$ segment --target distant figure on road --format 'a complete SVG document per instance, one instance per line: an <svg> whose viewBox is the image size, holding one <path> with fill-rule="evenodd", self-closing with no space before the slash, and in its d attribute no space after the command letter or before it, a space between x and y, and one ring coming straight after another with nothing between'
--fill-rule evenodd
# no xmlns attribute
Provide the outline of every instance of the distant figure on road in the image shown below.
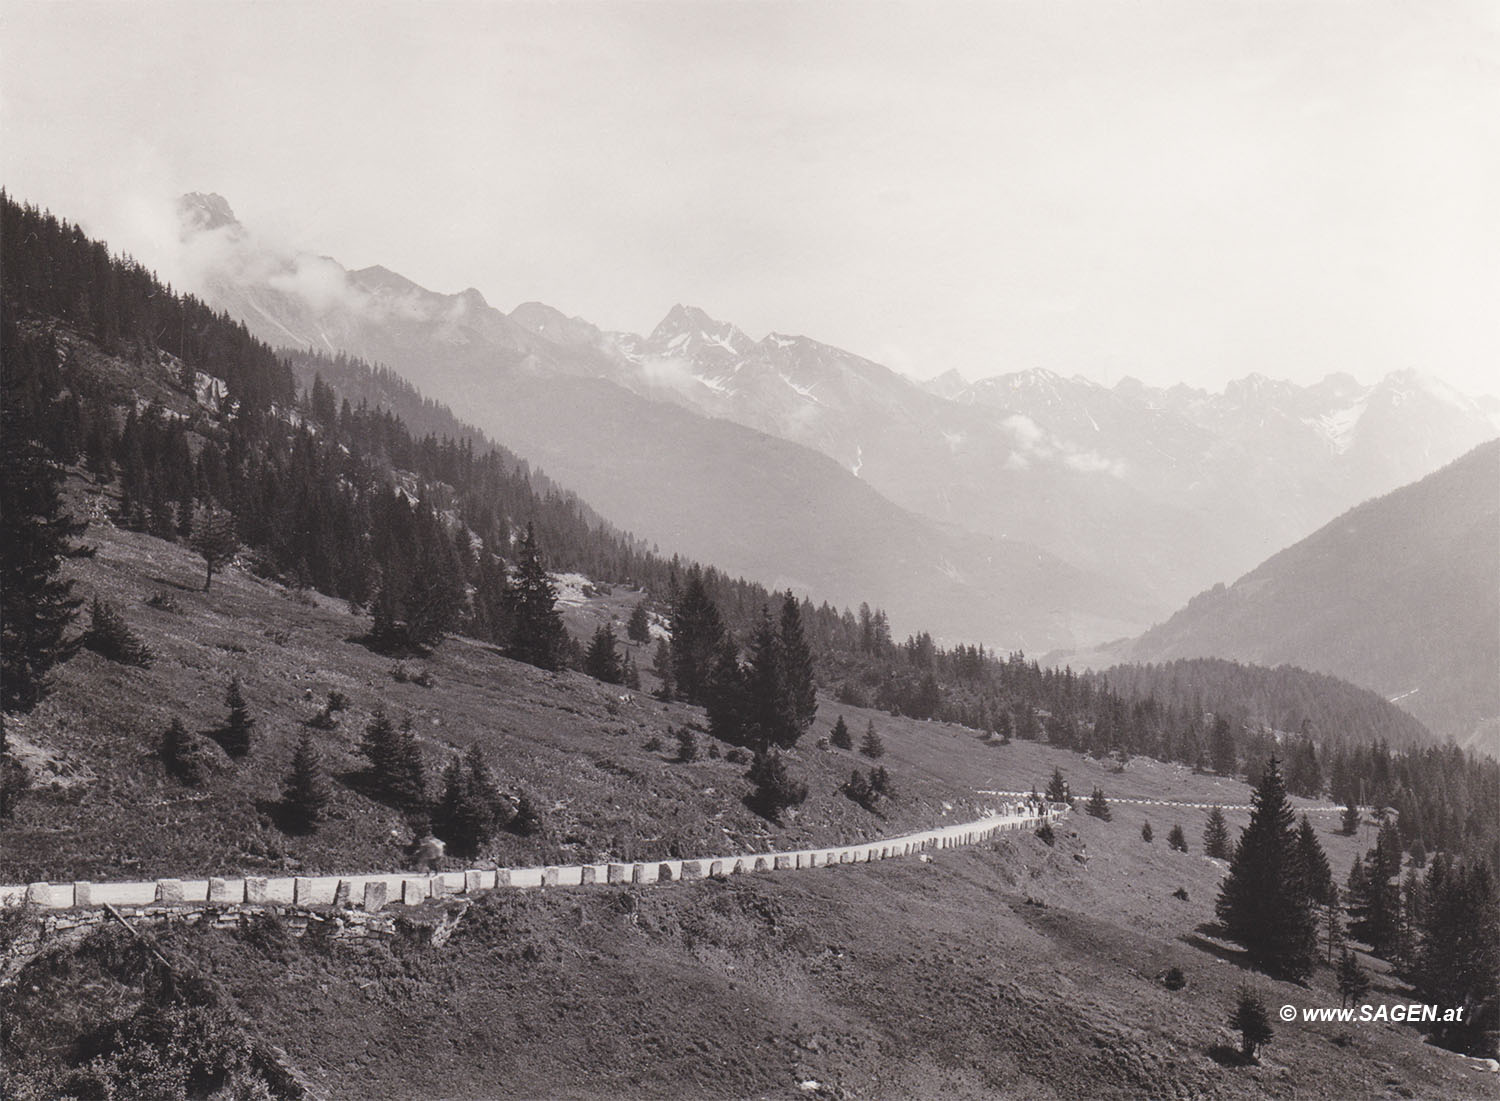
<svg viewBox="0 0 1500 1101"><path fill-rule="evenodd" d="M446 846L444 842L429 833L418 839L413 845L413 857L418 871L425 873L430 873L435 870L438 864L444 858Z"/></svg>

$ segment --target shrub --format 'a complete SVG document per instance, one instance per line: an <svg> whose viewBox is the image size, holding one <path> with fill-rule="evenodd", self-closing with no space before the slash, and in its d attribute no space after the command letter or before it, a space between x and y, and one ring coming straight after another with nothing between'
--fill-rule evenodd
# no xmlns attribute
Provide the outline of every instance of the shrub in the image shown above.
<svg viewBox="0 0 1500 1101"><path fill-rule="evenodd" d="M130 629L118 611L110 604L95 597L90 608L90 625L82 637L83 645L111 661L141 667L149 667L155 658L152 652Z"/></svg>
<svg viewBox="0 0 1500 1101"><path fill-rule="evenodd" d="M1052 826L1050 822L1043 822L1041 826L1036 830L1036 837L1049 846L1055 845L1055 834Z"/></svg>
<svg viewBox="0 0 1500 1101"><path fill-rule="evenodd" d="M346 710L349 705L348 697L342 692L338 690L330 690L327 697L326 709L330 714Z"/></svg>
<svg viewBox="0 0 1500 1101"><path fill-rule="evenodd" d="M718 759L722 756L718 743L710 741L708 748L707 755L710 759Z"/></svg>
<svg viewBox="0 0 1500 1101"><path fill-rule="evenodd" d="M697 759L699 752L697 737L690 729L685 727L680 729L675 733L678 747L677 760L681 762L690 762Z"/></svg>
<svg viewBox="0 0 1500 1101"><path fill-rule="evenodd" d="M724 755L725 760L731 763L739 765L748 764L751 760L751 756L745 749L738 747L731 747Z"/></svg>
<svg viewBox="0 0 1500 1101"><path fill-rule="evenodd" d="M1141 831L1141 837L1144 842L1151 843L1154 837L1150 823L1147 821L1143 823Z"/></svg>
<svg viewBox="0 0 1500 1101"><path fill-rule="evenodd" d="M647 752L659 752L663 747L663 743L661 739L658 735L653 734L644 744L643 747Z"/></svg>
<svg viewBox="0 0 1500 1101"><path fill-rule="evenodd" d="M0 755L0 820L10 818L30 784L29 775L22 765L7 755Z"/></svg>
<svg viewBox="0 0 1500 1101"><path fill-rule="evenodd" d="M533 796L523 788L518 794L515 812L507 828L512 832L522 837L531 836L541 832L543 825L542 813Z"/></svg>
<svg viewBox="0 0 1500 1101"><path fill-rule="evenodd" d="M1187 985L1186 977L1180 968L1174 966L1168 969L1163 976L1163 984L1167 989L1175 991L1182 989Z"/></svg>
<svg viewBox="0 0 1500 1101"><path fill-rule="evenodd" d="M856 768L851 771L850 779L842 786L841 790L844 795L861 806L869 809L873 803L873 799L869 782L861 771Z"/></svg>
<svg viewBox="0 0 1500 1101"><path fill-rule="evenodd" d="M1181 901L1189 901L1189 895L1185 888L1180 887L1173 891L1173 897Z"/></svg>

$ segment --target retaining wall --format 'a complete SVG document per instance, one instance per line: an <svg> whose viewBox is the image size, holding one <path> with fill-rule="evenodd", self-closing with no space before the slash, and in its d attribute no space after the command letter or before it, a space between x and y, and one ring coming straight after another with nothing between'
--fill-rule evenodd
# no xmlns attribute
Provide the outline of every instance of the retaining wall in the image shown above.
<svg viewBox="0 0 1500 1101"><path fill-rule="evenodd" d="M1068 808L1056 803L1041 813L1014 805L997 814L966 823L853 845L695 859L453 871L429 874L391 873L304 877L234 877L98 883L83 881L0 886L0 906L28 904L45 909L101 909L106 904L131 908L190 908L274 905L357 907L372 913L397 905L410 906L453 895L472 895L496 889L663 882L725 876L767 870L793 870L868 862L979 843L1007 831L1028 830L1066 815Z"/></svg>

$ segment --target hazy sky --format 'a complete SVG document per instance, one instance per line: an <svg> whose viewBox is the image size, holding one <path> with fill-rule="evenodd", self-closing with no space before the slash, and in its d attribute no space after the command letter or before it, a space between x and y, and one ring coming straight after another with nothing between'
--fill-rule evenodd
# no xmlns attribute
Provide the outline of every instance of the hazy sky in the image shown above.
<svg viewBox="0 0 1500 1101"><path fill-rule="evenodd" d="M149 261L171 263L150 238L164 231L152 212L184 190L220 191L250 227L358 267L379 262L441 292L475 286L503 310L533 297L611 328L648 331L675 301L694 303L756 335L802 332L925 377L955 366L970 378L1039 365L1112 383L1124 375L1212 387L1251 371L1306 381L1340 369L1364 378L1417 366L1472 392L1500 389L1500 3L1036 0L976 3L85 3L0 0L0 177L17 198L46 205Z"/></svg>

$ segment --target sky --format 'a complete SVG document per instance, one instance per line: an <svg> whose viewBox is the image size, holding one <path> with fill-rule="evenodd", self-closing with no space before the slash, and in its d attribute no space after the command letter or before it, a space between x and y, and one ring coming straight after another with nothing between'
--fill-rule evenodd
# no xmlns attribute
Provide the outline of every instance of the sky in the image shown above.
<svg viewBox="0 0 1500 1101"><path fill-rule="evenodd" d="M1500 391L1500 5L1491 2L1270 0L987 0L983 3L683 2L164 3L0 0L0 180L15 198L51 208L178 281L165 214L182 191L218 191L252 231L357 267L380 263L440 292L475 287L502 310L535 298L609 329L648 332L676 301L696 305L752 334L803 333L925 378L954 368L970 379L1038 366L1111 384L1123 377L1216 389L1250 371L1307 383L1339 370L1370 381L1394 369L1419 368L1471 393Z"/></svg>

